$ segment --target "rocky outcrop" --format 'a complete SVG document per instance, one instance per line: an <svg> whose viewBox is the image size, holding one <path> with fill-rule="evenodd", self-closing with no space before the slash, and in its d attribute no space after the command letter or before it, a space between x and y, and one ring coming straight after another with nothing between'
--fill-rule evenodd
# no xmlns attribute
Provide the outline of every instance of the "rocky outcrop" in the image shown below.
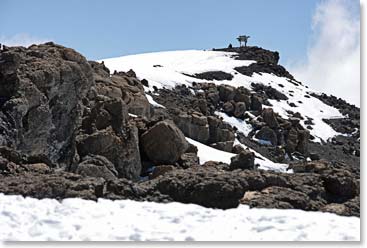
<svg viewBox="0 0 367 248"><path fill-rule="evenodd" d="M234 47L230 48L214 49L214 51L219 51L232 52L236 53L235 58L239 60L254 60L258 62L263 62L276 65L277 63L278 65L279 58L279 54L280 53L267 50L260 47L252 46L248 46L244 47Z"/></svg>
<svg viewBox="0 0 367 248"><path fill-rule="evenodd" d="M285 77L291 80L294 80L293 76L282 66L281 65L273 64L265 62L259 62L251 64L248 66L236 67L235 70L240 73L247 76L251 77L254 73L266 73L273 74L279 77Z"/></svg>
<svg viewBox="0 0 367 248"><path fill-rule="evenodd" d="M141 143L144 151L151 161L160 164L170 164L174 163L179 160L180 156L187 150L189 145L184 136L182 132L172 123L168 121L160 121L141 136Z"/></svg>
<svg viewBox="0 0 367 248"><path fill-rule="evenodd" d="M208 81L216 80L220 81L225 80L230 80L234 77L233 76L232 74L221 71L207 71L209 72L198 73L194 75L189 75L191 76L199 79L210 80Z"/></svg>
<svg viewBox="0 0 367 248"><path fill-rule="evenodd" d="M19 165L18 169L11 174L5 174L0 170L0 191L9 194L18 194L40 198L46 197L60 199L71 197L80 197L94 200L99 197L114 199L122 199L145 200L161 202L177 201L184 203L193 203L208 207L225 209L237 207L241 203L252 207L271 208L288 208L316 211L328 211L343 215L359 216L359 175L333 164L328 164L322 169L308 169L324 166L305 165L302 173L289 174L258 170L231 170L225 164L215 163L207 163L202 166L193 166L187 169L177 169L173 166L157 166L157 171L152 174L151 180L140 182L133 182L126 179L106 180L99 178L94 178L63 172L46 172L24 171L24 165ZM321 161L312 163L325 163Z"/></svg>
<svg viewBox="0 0 367 248"><path fill-rule="evenodd" d="M254 162L255 155L254 154L254 153L248 150L243 150L237 155L231 158L230 168L231 170L240 169L247 169L251 170L256 169Z"/></svg>
<svg viewBox="0 0 367 248"><path fill-rule="evenodd" d="M50 43L26 48L22 47L5 47L0 53L0 95L1 99L0 122L0 145L10 147L28 155L37 156L42 156L44 161L50 166L58 166L65 167L73 162L75 154L75 134L81 122L81 101L85 96L94 82L91 66L83 56L71 49Z"/></svg>

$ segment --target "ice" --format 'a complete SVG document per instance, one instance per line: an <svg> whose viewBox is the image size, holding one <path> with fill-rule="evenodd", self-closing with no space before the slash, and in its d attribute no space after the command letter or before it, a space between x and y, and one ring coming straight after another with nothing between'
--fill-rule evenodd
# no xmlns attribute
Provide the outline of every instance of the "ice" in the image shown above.
<svg viewBox="0 0 367 248"><path fill-rule="evenodd" d="M26 241L42 241L46 240L55 241L86 241L95 240L102 241L123 240L142 241L146 240L151 241L173 240L182 241L219 241L223 240L234 241L306 241L333 241L360 240L360 219L356 217L342 217L334 214L296 210L256 209L251 209L247 206L241 205L234 209L224 210L204 208L195 204L139 202L128 200L113 200L100 199L96 202L82 199L66 199L61 202L55 200L45 199L41 200L19 196L8 196L0 193L0 240L7 241L11 240Z"/></svg>

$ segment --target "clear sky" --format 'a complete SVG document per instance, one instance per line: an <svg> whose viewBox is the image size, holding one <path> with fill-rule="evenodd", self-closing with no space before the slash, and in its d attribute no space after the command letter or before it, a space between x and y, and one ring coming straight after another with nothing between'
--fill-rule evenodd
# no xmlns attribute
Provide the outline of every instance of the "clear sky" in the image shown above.
<svg viewBox="0 0 367 248"><path fill-rule="evenodd" d="M295 60L305 54L310 32L312 15L319 0L271 0L179 0L136 0L132 1L114 0L97 1L93 0L66 0L60 1L38 0L2 0L0 14L0 37L7 39L20 34L26 35L39 40L52 40L63 45L72 47L81 52L90 59L97 59L154 51L186 49L204 49L227 46L230 42L237 44L235 38L240 34L247 34L251 36L249 44L280 51L283 61L290 59Z"/></svg>

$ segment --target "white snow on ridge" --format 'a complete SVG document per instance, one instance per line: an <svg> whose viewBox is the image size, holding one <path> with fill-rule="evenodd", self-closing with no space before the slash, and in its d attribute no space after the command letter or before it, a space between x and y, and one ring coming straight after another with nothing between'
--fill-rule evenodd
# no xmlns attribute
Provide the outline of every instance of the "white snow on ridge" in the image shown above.
<svg viewBox="0 0 367 248"><path fill-rule="evenodd" d="M113 201L99 198L98 202L79 199L66 199L61 202L56 200L46 199L41 200L19 196L7 196L0 193L0 240L7 241L61 241L65 240L76 241L111 241L115 240L150 241L176 240L217 241L304 241L308 240L317 241L360 241L360 219L356 217L342 217L334 214L296 210L251 209L247 206L241 204L237 209L222 210L205 208L194 204L139 202L128 200Z"/></svg>
<svg viewBox="0 0 367 248"><path fill-rule="evenodd" d="M233 74L233 79L220 81L215 80L211 81L216 84L228 84L236 87L243 86L252 90L251 83L259 83L265 85L269 85L287 96L290 100L284 101L269 100L273 109L286 119L288 118L287 110L301 113L304 117L308 117L312 118L314 123L313 128L310 132L316 139L317 142L324 141L334 136L339 134L321 119L336 118L343 118L343 115L336 109L323 103L319 100L311 96L307 98L307 92L314 92L301 85L296 85L288 79L265 73L260 74L254 73L252 77L245 76L235 71L234 68L240 66L247 66L256 61L242 60L236 60L232 57L235 53L212 51L188 50L184 51L177 51L161 52L133 55L107 59L103 60L106 66L111 70L126 71L132 68L140 79L146 78L149 82L149 90L154 86L160 88L164 87L171 88L181 84L189 85L193 82L207 82L207 80L202 80L187 76L182 73L191 74L197 73L218 70ZM297 107L290 107L288 103L295 103ZM300 122L305 127L304 122L306 119Z"/></svg>

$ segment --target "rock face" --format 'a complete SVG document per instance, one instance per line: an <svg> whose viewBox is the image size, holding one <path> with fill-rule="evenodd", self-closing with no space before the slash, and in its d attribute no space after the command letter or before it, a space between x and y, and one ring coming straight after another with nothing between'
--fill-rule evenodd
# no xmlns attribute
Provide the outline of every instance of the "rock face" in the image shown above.
<svg viewBox="0 0 367 248"><path fill-rule="evenodd" d="M19 47L5 48L0 53L0 96L2 100L0 119L0 145L11 147L24 153L34 156L40 156L44 162L51 166L61 165L66 166L72 162L76 151L72 149L75 145L75 133L81 121L81 99L85 96L94 82L92 70L88 62L83 56L71 49L50 43L27 48Z"/></svg>
<svg viewBox="0 0 367 248"><path fill-rule="evenodd" d="M186 150L189 146L182 132L172 123L168 121L163 121L158 123L142 135L141 139L141 143L143 148L149 159L157 163L166 164L175 163Z"/></svg>

